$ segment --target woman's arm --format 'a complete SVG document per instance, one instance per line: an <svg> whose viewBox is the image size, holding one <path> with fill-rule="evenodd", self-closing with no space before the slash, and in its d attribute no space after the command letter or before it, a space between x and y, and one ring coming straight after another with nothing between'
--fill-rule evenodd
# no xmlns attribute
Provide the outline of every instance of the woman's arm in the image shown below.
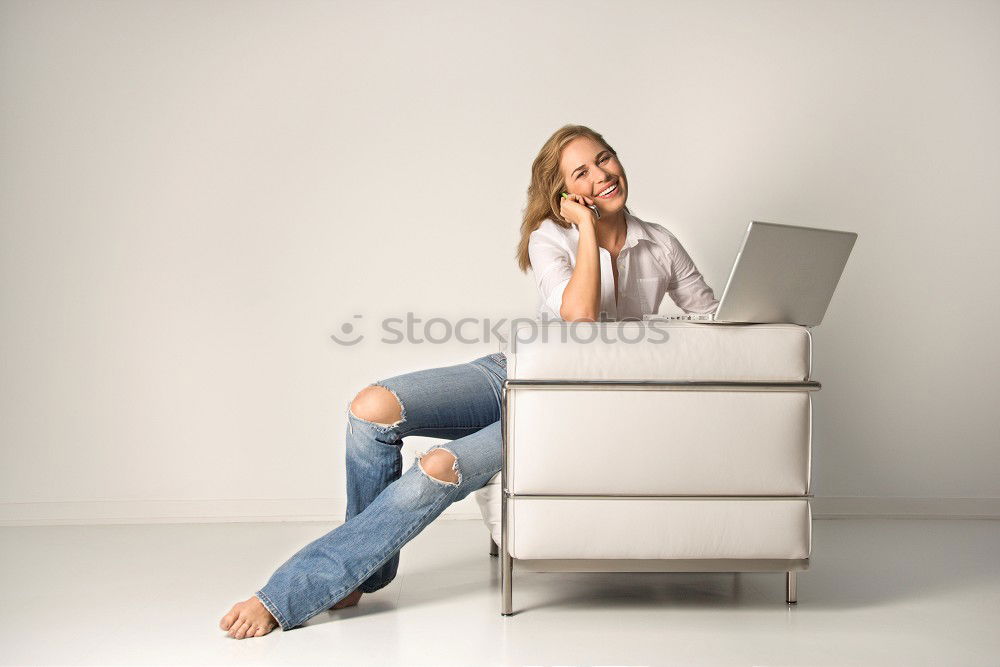
<svg viewBox="0 0 1000 667"><path fill-rule="evenodd" d="M539 230L532 232L529 238L528 251L530 264L541 299L546 308L565 321L596 321L599 314L600 302L600 259L596 231L596 220L592 212L585 204L590 203L588 199L579 195L570 195L562 200L560 214L562 219L576 225L579 232L576 265L571 264L570 254L563 245L554 242Z"/></svg>
<svg viewBox="0 0 1000 667"><path fill-rule="evenodd" d="M571 277L562 295L561 306L559 310L560 316L567 321L597 321L600 305L600 259L594 219L588 211L587 220L582 220L577 224L579 231L579 242L577 250L577 261Z"/></svg>
<svg viewBox="0 0 1000 667"><path fill-rule="evenodd" d="M712 288L708 286L703 277L682 245L672 234L672 245L670 253L671 267L671 279L667 286L668 293L675 304L687 313L705 314L714 312L718 305L718 301L715 297Z"/></svg>

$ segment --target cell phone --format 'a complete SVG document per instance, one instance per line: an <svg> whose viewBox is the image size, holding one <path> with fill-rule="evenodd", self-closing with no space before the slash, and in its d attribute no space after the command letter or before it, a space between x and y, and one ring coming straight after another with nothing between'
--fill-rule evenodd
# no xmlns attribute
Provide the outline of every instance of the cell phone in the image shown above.
<svg viewBox="0 0 1000 667"><path fill-rule="evenodd" d="M583 204L593 211L595 218L599 220L601 216L600 212L596 206L597 205ZM562 192L562 198L568 198L569 196L567 192Z"/></svg>

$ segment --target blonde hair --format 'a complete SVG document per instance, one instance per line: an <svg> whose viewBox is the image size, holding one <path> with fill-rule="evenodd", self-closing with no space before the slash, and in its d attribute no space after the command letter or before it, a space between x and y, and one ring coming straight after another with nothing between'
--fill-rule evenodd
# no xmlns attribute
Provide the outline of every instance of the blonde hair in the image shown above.
<svg viewBox="0 0 1000 667"><path fill-rule="evenodd" d="M560 167L560 161L563 148L574 139L581 136L589 137L604 147L617 157L617 153L604 139L600 134L586 126L569 124L560 128L545 142L532 164L531 181L527 191L528 199L520 229L520 239L517 246L516 257L520 269L524 272L531 267L528 246L530 234L537 229L545 219L549 218L562 227L569 228L574 226L560 217L561 193L567 189ZM625 211L631 213L626 205Z"/></svg>

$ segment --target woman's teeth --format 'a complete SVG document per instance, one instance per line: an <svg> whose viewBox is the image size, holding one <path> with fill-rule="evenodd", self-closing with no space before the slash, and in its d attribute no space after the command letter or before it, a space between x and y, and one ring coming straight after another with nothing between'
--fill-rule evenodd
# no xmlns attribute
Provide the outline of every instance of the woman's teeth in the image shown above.
<svg viewBox="0 0 1000 667"><path fill-rule="evenodd" d="M608 189L602 192L602 193L596 196L599 198L609 198L616 195L618 191L618 185L616 184Z"/></svg>

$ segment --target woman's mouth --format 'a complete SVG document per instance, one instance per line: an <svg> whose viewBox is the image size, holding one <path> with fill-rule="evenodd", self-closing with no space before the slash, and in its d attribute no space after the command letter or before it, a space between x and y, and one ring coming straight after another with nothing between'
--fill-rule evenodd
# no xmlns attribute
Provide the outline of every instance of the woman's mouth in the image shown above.
<svg viewBox="0 0 1000 667"><path fill-rule="evenodd" d="M616 183L603 191L599 194L594 197L598 199L607 200L613 198L619 195L620 191L619 185L616 181Z"/></svg>

